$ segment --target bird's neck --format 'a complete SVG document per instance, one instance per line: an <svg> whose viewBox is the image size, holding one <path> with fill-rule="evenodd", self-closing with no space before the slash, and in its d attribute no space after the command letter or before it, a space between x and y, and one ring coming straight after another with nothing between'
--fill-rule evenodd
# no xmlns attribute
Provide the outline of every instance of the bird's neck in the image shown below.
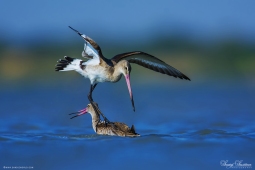
<svg viewBox="0 0 255 170"><path fill-rule="evenodd" d="M112 82L116 82L119 81L122 75L121 70L120 72L120 68L118 64L118 63L114 66L114 70L112 74Z"/></svg>
<svg viewBox="0 0 255 170"><path fill-rule="evenodd" d="M100 118L98 114L94 112L95 113L90 113L92 117L92 126L95 132L96 132L96 127L98 123L100 120Z"/></svg>

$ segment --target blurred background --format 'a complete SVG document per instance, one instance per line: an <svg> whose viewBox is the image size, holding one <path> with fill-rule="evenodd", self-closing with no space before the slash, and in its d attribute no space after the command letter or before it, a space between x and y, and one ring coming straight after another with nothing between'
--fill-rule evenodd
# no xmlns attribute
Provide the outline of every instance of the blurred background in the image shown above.
<svg viewBox="0 0 255 170"><path fill-rule="evenodd" d="M105 140L112 142L96 153L112 151L117 155L124 153L129 156L126 160L134 160L139 167L149 166L144 162L150 160L159 163L156 167L165 166L171 157L173 167L179 167L183 154L197 157L202 163L194 164L193 158L185 159L186 163L181 165L183 169L193 167L218 168L220 159L243 159L248 163L252 163L251 152L247 151L239 156L242 150L248 150L255 145L249 142L254 141L255 95L255 19L254 1L204 1L200 0L192 1L130 1L123 2L115 0L111 1L72 1L64 0L58 3L49 0L39 1L4 1L0 3L0 97L1 135L0 139L3 144L0 148L6 157L0 161L0 165L20 165L34 166L40 169L71 167L81 168L84 163L92 160L80 158L89 153L101 161L106 161L103 157L99 159L92 149L84 148L86 143L93 148L105 145ZM105 138L93 137L93 144L85 137L80 135L94 134L91 125L91 117L87 115L73 120L69 120L68 114L86 107L90 83L85 79L75 72L55 72L54 68L57 60L67 56L81 58L84 41L74 32L68 28L69 25L92 38L99 44L106 58L110 58L117 54L137 50L146 52L159 58L182 72L189 77L191 81L182 80L160 74L136 65L132 65L131 81L136 109L135 114L132 110L127 88L123 78L118 84L107 83L99 84L94 92L94 100L99 103L100 108L110 120L124 122L130 125L134 123L139 134L146 136L139 139L126 141L115 138ZM245 135L248 140L241 139L246 148L231 148L241 141L229 137L229 133L238 134L233 137ZM61 152L63 147L75 155L76 165L62 162L70 158ZM146 153L152 147L157 148L157 152L150 153L162 156L147 158ZM73 135L83 143L63 143L62 138L74 140ZM124 164L127 169L133 166L124 161L113 166L119 168ZM50 154L45 150L54 150L61 159L55 159L54 154L48 158ZM223 148L208 157L207 153L213 151L216 146ZM184 135L181 139L186 139L186 143L178 144L180 134ZM22 158L15 153L19 151L27 154ZM107 163L112 162L117 157L111 156ZM161 135L171 135L172 139L166 139ZM224 142L215 137L215 134L220 135ZM120 144L124 149L116 148L115 144ZM176 157L170 155L170 150L175 153ZM38 149L38 145L42 146L37 152L33 149ZM208 144L207 140L217 142ZM131 151L126 145L132 146ZM218 158L224 151L225 155ZM38 153L40 157L33 157ZM17 162L13 163L13 156ZM89 168L96 168L90 164ZM140 155L134 156L139 151ZM139 146L142 142L144 147ZM55 144L50 143L51 139Z"/></svg>

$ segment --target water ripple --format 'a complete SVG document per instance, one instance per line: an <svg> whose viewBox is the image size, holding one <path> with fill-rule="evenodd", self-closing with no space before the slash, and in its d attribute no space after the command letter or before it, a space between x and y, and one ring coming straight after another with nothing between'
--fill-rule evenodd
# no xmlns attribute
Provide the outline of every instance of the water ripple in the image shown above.
<svg viewBox="0 0 255 170"><path fill-rule="evenodd" d="M181 140L193 141L196 140L202 140L221 141L225 139L250 139L254 140L255 138L255 133L253 132L229 132L222 130L207 129L203 129L201 130L191 131L174 133L168 134L159 134L153 133L151 134L147 132L143 134L141 132L141 136L135 138L145 138L151 140L156 139ZM93 134L69 134L47 133L1 133L0 136L0 141L4 142L5 141L21 141L25 142L40 141L57 140L66 141L72 140L74 141L93 140L106 140L127 139L123 137L109 136Z"/></svg>

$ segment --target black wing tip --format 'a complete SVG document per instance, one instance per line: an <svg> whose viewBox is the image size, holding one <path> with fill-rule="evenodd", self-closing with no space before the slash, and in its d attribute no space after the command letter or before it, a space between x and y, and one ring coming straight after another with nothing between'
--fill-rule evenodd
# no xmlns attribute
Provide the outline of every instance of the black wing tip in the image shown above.
<svg viewBox="0 0 255 170"><path fill-rule="evenodd" d="M174 72L173 72L169 70L165 70L161 71L156 71L161 73L164 74L166 74L170 76L172 76L176 78L187 80L191 81L190 78L183 74L184 73L178 72L180 73L176 72L178 73ZM153 70L155 71L157 70Z"/></svg>
<svg viewBox="0 0 255 170"><path fill-rule="evenodd" d="M152 70L160 73L170 75L168 76L173 76L173 77L187 80L191 81L190 78L185 75L179 71L178 70L174 71L171 69L161 69L156 67L152 67L148 66L147 68L151 69ZM144 67L146 67L145 65Z"/></svg>
<svg viewBox="0 0 255 170"><path fill-rule="evenodd" d="M179 77L178 78L186 80L191 81L190 78L186 77L188 76L182 75L180 76L174 76L175 78Z"/></svg>
<svg viewBox="0 0 255 170"><path fill-rule="evenodd" d="M182 75L183 79L191 81L191 79L185 75L183 73Z"/></svg>
<svg viewBox="0 0 255 170"><path fill-rule="evenodd" d="M57 66L55 67L55 71L60 71L64 70L64 69L67 65L63 66Z"/></svg>
<svg viewBox="0 0 255 170"><path fill-rule="evenodd" d="M175 78L179 78L183 80L186 80L191 81L190 78L183 74L181 75L171 75L169 76L174 76Z"/></svg>
<svg viewBox="0 0 255 170"><path fill-rule="evenodd" d="M78 30L76 30L70 26L68 26L69 28L76 32Z"/></svg>
<svg viewBox="0 0 255 170"><path fill-rule="evenodd" d="M65 67L71 63L71 62L75 59L67 56L63 57L67 60L61 59L58 60L56 65L55 66L55 71L59 71L64 70Z"/></svg>
<svg viewBox="0 0 255 170"><path fill-rule="evenodd" d="M78 31L70 26L67 26L74 31L79 35L81 36L82 34Z"/></svg>
<svg viewBox="0 0 255 170"><path fill-rule="evenodd" d="M186 80L191 81L191 79L187 77Z"/></svg>
<svg viewBox="0 0 255 170"><path fill-rule="evenodd" d="M60 71L64 69L61 68L55 68L55 71Z"/></svg>
<svg viewBox="0 0 255 170"><path fill-rule="evenodd" d="M73 58L68 56L64 56L64 58L69 62L71 62L75 59Z"/></svg>

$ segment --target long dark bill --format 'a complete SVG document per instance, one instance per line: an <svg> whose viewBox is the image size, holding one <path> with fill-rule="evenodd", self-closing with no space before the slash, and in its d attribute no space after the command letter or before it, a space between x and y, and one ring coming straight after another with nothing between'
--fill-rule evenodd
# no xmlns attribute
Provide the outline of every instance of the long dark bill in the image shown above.
<svg viewBox="0 0 255 170"><path fill-rule="evenodd" d="M130 83L130 75L126 75L125 77L129 92L132 105L133 109L134 113L135 111L134 101L133 98L132 91Z"/></svg>

